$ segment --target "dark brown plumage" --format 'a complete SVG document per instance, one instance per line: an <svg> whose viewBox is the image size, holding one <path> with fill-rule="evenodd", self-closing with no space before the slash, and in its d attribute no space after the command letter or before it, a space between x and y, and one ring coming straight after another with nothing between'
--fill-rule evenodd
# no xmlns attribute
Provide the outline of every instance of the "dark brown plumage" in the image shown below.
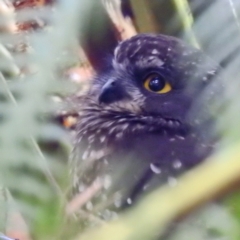
<svg viewBox="0 0 240 240"><path fill-rule="evenodd" d="M101 198L110 196L121 202L130 204L143 192L151 190L168 180L174 184L174 177L183 171L192 167L203 160L212 151L213 145L209 139L212 120L208 111L209 101L214 94L213 90L209 91L210 83L217 75L219 68L215 63L200 51L184 43L180 40L169 36L148 34L141 34L119 44L115 50L111 65L107 71L98 74L92 82L89 92L79 100L79 117L74 148L71 158L71 165L73 177L74 192L82 191L95 180L100 177L103 181L104 187ZM207 92L205 104L199 100L203 92Z"/></svg>

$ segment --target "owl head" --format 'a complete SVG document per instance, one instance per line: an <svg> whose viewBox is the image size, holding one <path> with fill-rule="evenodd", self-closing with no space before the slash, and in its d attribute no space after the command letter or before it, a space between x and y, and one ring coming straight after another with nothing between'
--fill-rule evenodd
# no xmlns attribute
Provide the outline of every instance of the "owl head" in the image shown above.
<svg viewBox="0 0 240 240"><path fill-rule="evenodd" d="M125 189L127 195L133 198L148 184L151 178L154 182L151 186L158 185L161 180L157 177L156 182L154 176L158 176L159 171L154 168L158 165L166 175L179 173L194 166L205 158L213 148L212 139L208 142L204 140L196 129L200 128L201 132L208 132L213 119L207 117L207 124L199 124L199 119L204 115L209 115L209 100L217 94L216 87L220 81L212 81L218 78L220 67L199 50L188 45L176 38L162 35L146 34L140 34L118 44L115 50L109 67L95 77L91 83L89 91L81 98L80 102L76 141L74 146L72 167L76 181L73 184L77 190L82 182L89 184L99 175L104 176L106 172L111 174L111 178L120 177L112 181L114 190ZM175 169L174 164L176 160L181 163L181 169ZM204 101L199 101L202 97Z"/></svg>
<svg viewBox="0 0 240 240"><path fill-rule="evenodd" d="M125 123L127 123L135 129L142 125L142 128L151 130L162 129L174 132L187 127L189 113L195 102L218 72L219 68L213 61L199 50L188 45L176 38L164 35L144 34L140 34L122 42L116 47L110 68L106 71L98 75L93 81L84 103L87 114L85 121L87 126L90 122L95 123L90 127L98 129L102 127L108 128L114 127L116 131L122 131L121 126L127 127ZM89 112L92 111L91 118Z"/></svg>

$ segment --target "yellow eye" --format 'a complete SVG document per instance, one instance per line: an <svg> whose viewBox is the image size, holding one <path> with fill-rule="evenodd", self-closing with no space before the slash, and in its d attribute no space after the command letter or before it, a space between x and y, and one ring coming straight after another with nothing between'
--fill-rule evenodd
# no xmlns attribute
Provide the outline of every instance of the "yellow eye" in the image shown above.
<svg viewBox="0 0 240 240"><path fill-rule="evenodd" d="M170 84L164 79L164 77L159 74L155 73L148 75L146 79L144 81L144 85L145 89L146 89L152 92L159 93L159 94L166 93L172 90L172 88Z"/></svg>

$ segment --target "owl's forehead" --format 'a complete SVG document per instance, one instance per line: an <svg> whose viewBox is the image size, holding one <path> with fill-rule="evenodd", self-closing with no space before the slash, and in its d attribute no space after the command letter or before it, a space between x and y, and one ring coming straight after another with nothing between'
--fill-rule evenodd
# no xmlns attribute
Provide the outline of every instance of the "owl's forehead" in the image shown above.
<svg viewBox="0 0 240 240"><path fill-rule="evenodd" d="M157 68L161 68L173 75L181 76L186 77L191 77L195 74L197 78L208 73L213 74L218 67L209 57L204 54L199 50L185 43L181 40L174 37L164 35L160 34L140 34L131 38L120 43L116 48L114 52L113 64L114 68L126 71L131 70L135 68L140 69Z"/></svg>
<svg viewBox="0 0 240 240"><path fill-rule="evenodd" d="M167 62L178 59L183 56L191 55L196 49L186 47L182 42L175 38L169 36L148 34L140 34L127 40L120 43L115 50L114 55L114 59L115 63L120 64L128 64L129 62L134 63L138 65L155 65L160 66Z"/></svg>

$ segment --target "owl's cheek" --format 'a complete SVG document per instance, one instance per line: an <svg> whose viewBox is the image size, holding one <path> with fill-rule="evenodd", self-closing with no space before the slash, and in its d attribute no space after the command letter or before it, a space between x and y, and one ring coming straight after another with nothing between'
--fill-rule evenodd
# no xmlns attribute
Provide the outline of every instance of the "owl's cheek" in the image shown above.
<svg viewBox="0 0 240 240"><path fill-rule="evenodd" d="M191 103L191 101L187 98L181 97L180 97L169 100L153 101L147 101L145 104L147 110L150 114L154 115L158 115L164 118L169 118L184 121L188 115L190 109Z"/></svg>

